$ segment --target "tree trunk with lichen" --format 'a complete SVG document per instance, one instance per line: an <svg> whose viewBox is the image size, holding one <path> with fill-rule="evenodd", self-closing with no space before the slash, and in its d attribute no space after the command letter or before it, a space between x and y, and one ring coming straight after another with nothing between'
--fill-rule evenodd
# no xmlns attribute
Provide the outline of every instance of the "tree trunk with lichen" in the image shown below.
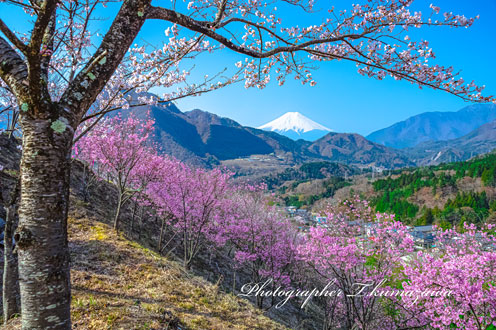
<svg viewBox="0 0 496 330"><path fill-rule="evenodd" d="M70 329L70 274L67 235L67 218L69 198L71 144L74 137L74 131L87 111L93 104L118 67L151 11L151 0L128 0L122 2L122 6L93 55L75 76L70 79L67 86L54 103L49 92L49 69L56 32L58 1L41 1L37 9L31 35L27 43L19 40L2 21L0 40L0 78L8 87L10 92L15 95L20 111L19 119L23 134L23 153L21 161L21 199L19 209L19 225L15 234L18 252L22 323L23 330L51 329Z"/></svg>
<svg viewBox="0 0 496 330"><path fill-rule="evenodd" d="M19 211L19 225L15 235L19 258L19 272L21 297L22 329L70 329L70 279L69 254L67 236L67 218L69 198L70 162L71 145L74 131L68 126L63 129L54 129L52 117L41 119L31 119L22 121L23 135L23 153L21 161L21 199ZM59 113L56 109L48 113Z"/></svg>

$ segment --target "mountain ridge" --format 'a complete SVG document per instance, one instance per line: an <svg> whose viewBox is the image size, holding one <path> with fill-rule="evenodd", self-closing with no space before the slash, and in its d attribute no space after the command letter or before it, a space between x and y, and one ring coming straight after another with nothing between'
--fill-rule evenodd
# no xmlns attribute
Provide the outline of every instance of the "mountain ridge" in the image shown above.
<svg viewBox="0 0 496 330"><path fill-rule="evenodd" d="M247 157L253 154L265 154L276 153L284 157L291 153L291 158L297 160L303 156L298 154L301 150L300 143L278 134L243 126L231 119L222 117L197 109L190 111L182 112L173 104L164 104L140 106L121 111L125 117L131 114L139 118L143 118L148 115L155 120L154 142L158 144L162 151L173 156L178 159L199 166L207 166L216 164L221 160L242 157Z"/></svg>
<svg viewBox="0 0 496 330"><path fill-rule="evenodd" d="M414 147L421 143L431 141L445 141L461 137L469 133L484 124L496 119L496 105L492 104L474 104L452 112L426 112L410 117L405 120L396 123L391 126L375 131L365 137L374 142L387 146L400 149Z"/></svg>
<svg viewBox="0 0 496 330"><path fill-rule="evenodd" d="M364 137L356 133L337 133L331 132L313 143L308 148L309 151L320 156L329 161L343 162L350 164L370 165L378 167L389 168L412 166L413 164L402 151L391 148L369 141Z"/></svg>
<svg viewBox="0 0 496 330"><path fill-rule="evenodd" d="M158 144L163 151L183 161L199 166L207 166L217 165L220 161L248 157L255 154L273 154L282 159L284 163L292 165L312 161L324 160L339 162L352 165L390 167L410 166L411 162L398 151L367 141L363 136L356 134L327 132L328 134L313 142L300 139L296 141L276 132L263 130L256 128L243 126L231 119L218 116L208 112L196 109L182 113L173 103L137 107L123 111L125 117L132 113L142 118L148 114L155 120L154 142ZM338 143L343 142L338 148L329 143ZM324 139L329 135L335 138Z"/></svg>
<svg viewBox="0 0 496 330"><path fill-rule="evenodd" d="M496 120L481 126L465 135L456 139L445 141L431 141L422 143L412 148L405 149L405 151L411 158L415 158L418 165L436 165L445 162L462 161L467 160L476 155L488 153L496 149Z"/></svg>

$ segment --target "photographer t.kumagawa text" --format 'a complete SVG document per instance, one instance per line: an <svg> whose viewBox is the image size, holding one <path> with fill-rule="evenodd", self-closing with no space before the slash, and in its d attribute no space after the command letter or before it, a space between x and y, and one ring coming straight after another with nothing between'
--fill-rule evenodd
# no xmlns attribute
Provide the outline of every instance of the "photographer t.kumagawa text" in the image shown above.
<svg viewBox="0 0 496 330"><path fill-rule="evenodd" d="M335 284L335 280L330 281L324 288L320 290L314 287L312 290L288 289L284 290L279 286L274 289L268 289L273 280L269 279L264 282L256 283L250 283L244 284L241 288L241 293L237 296L246 297L258 296L263 297L283 297L284 299L274 306L279 308L285 305L291 298L298 297L304 297L305 299L302 304L301 308L305 307L312 297L316 296L318 297L323 296L328 297L339 296L343 295L343 291L338 289L334 290L329 289Z"/></svg>
<svg viewBox="0 0 496 330"><path fill-rule="evenodd" d="M324 288L320 289L316 288L310 289L284 289L280 286L274 287L272 278L264 282L244 284L241 288L241 292L237 296L246 297L278 297L283 299L274 306L281 309L290 299L299 297L304 299L300 307L304 308L313 297L339 297L344 296L343 291L335 286L336 280L334 279L328 282ZM380 297L388 297L401 296L416 297L412 304L416 302L422 297L433 297L450 296L452 292L446 289L436 290L427 288L422 291L403 290L386 288L381 288L387 281L383 280L378 283L355 283L353 286L355 292L352 294L345 295L349 298L371 296Z"/></svg>

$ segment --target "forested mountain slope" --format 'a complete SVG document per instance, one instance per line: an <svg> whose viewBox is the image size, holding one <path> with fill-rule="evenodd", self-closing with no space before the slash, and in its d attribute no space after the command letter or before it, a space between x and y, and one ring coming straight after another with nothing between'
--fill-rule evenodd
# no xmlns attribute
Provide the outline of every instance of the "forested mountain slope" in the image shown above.
<svg viewBox="0 0 496 330"><path fill-rule="evenodd" d="M377 180L372 183L376 195L372 200L378 211L386 211L395 213L397 217L408 223L422 225L435 223L444 227L460 226L465 222L481 223L486 222L496 222L496 154L492 153L485 156L478 157L468 161L443 164L435 166L400 171Z"/></svg>

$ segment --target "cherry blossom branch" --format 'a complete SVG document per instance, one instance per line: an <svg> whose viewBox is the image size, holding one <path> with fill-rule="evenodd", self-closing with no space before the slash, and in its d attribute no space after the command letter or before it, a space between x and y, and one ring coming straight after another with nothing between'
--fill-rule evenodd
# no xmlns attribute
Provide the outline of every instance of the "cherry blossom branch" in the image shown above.
<svg viewBox="0 0 496 330"><path fill-rule="evenodd" d="M8 39L12 44L24 54L28 53L28 46L21 41L16 35L16 34L9 29L2 19L0 19L0 30Z"/></svg>
<svg viewBox="0 0 496 330"><path fill-rule="evenodd" d="M30 50L29 56L33 57L37 55L39 51L44 39L43 37L50 22L52 21L59 2L59 0L54 0L52 1L43 1L39 10L34 26L31 36L29 46Z"/></svg>
<svg viewBox="0 0 496 330"><path fill-rule="evenodd" d="M258 52L253 50L233 43L225 37L217 33L212 29L210 28L211 24L204 22L195 20L190 17L171 10L159 7L151 7L151 8L147 15L147 19L159 19L169 21L180 25L196 32L202 33L211 38L221 43L228 48L237 52L257 59L270 57L283 52L293 52L306 49L308 47L313 45L338 41L342 40L345 38L359 38L359 35L347 35L335 38L333 37L307 41L295 46L283 46L264 52Z"/></svg>
<svg viewBox="0 0 496 330"><path fill-rule="evenodd" d="M93 103L108 81L114 73L145 21L144 12L150 4L150 0L135 1L125 2L122 6L99 47L86 66L77 75L67 88L61 98L61 103L77 112L77 117L81 118L86 111ZM123 31L127 31L125 37L123 37Z"/></svg>

